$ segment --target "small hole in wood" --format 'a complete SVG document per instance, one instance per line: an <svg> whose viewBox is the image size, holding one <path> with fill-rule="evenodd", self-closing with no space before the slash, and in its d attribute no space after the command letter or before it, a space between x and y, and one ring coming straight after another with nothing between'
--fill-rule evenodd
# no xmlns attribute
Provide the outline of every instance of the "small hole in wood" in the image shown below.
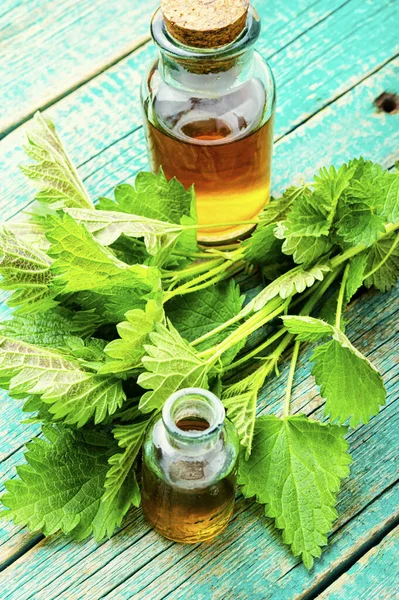
<svg viewBox="0 0 399 600"><path fill-rule="evenodd" d="M380 111L389 114L393 114L399 112L399 96L392 93L384 92L375 99L374 103Z"/></svg>

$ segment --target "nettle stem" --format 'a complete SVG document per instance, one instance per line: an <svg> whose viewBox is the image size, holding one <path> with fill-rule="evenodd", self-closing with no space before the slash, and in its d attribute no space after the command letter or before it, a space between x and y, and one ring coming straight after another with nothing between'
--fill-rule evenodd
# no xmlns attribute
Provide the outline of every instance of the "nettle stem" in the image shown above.
<svg viewBox="0 0 399 600"><path fill-rule="evenodd" d="M214 347L199 353L200 357L209 361L213 366L222 355L222 354L238 343L245 339L252 333L275 318L284 311L289 304L290 298L284 301L280 298L276 298L271 301L264 307L256 313L229 335L220 343Z"/></svg>
<svg viewBox="0 0 399 600"><path fill-rule="evenodd" d="M336 315L335 324L338 329L342 328L341 327L341 320L343 305L344 296L347 282L349 273L350 264L348 263L345 268L341 283L338 297Z"/></svg>
<svg viewBox="0 0 399 600"><path fill-rule="evenodd" d="M298 358L300 345L300 342L296 342L294 345L294 348L292 356L289 374L287 384L285 397L283 414L284 418L288 417L290 413L290 406L294 377Z"/></svg>

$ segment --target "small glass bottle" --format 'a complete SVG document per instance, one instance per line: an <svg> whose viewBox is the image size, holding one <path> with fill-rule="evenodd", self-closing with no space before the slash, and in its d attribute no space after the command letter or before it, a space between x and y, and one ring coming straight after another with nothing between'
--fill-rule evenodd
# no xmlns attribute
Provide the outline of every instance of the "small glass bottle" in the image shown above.
<svg viewBox="0 0 399 600"><path fill-rule="evenodd" d="M212 539L226 527L233 511L235 495L239 442L235 428L225 416L225 410L220 400L211 392L197 388L187 388L174 393L164 405L162 415L149 428L144 442L143 451L142 506L147 521L164 537L183 543L196 543Z"/></svg>
<svg viewBox="0 0 399 600"><path fill-rule="evenodd" d="M236 239L252 229L251 221L257 217L269 200L275 100L275 86L271 69L253 48L260 34L260 20L254 8L248 6L248 0L195 0L162 0L162 7L154 15L151 28L152 36L159 49L159 57L144 77L142 88L142 103L151 168L155 173L162 167L168 180L175 176L188 188L194 183L197 201L198 241L207 244L217 244ZM242 6L243 17L235 21L236 11ZM219 18L219 29L212 28L215 15ZM229 225L242 221L250 223L239 226ZM192 11L191 21L183 11Z"/></svg>

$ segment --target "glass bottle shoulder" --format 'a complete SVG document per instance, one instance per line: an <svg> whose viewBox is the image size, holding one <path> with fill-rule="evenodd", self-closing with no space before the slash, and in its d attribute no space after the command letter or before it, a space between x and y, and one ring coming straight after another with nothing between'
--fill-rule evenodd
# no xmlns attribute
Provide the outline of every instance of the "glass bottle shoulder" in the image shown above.
<svg viewBox="0 0 399 600"><path fill-rule="evenodd" d="M142 100L146 118L154 126L174 138L179 140L202 145L228 143L245 137L259 128L268 120L274 111L275 97L275 87L272 73L266 62L255 52L250 76L242 82L235 80L235 73L221 73L219 83L214 79L211 87L207 81L208 75L196 76L196 86L200 91L189 88L190 81L188 77L187 86L173 84L163 78L159 68L159 61L155 61L143 81L142 92ZM201 76L204 82L201 86Z"/></svg>
<svg viewBox="0 0 399 600"><path fill-rule="evenodd" d="M148 468L152 470L156 476L172 486L187 489L205 488L217 482L231 474L236 468L239 449L239 444L236 432L230 422L226 419L216 442L209 445L175 445L170 439L160 417L148 430L144 444L144 459Z"/></svg>

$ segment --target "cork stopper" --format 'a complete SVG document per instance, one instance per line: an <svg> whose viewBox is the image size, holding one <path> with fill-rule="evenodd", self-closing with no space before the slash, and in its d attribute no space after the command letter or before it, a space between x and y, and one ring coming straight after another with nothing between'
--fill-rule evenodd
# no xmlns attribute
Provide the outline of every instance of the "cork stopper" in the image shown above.
<svg viewBox="0 0 399 600"><path fill-rule="evenodd" d="M249 0L161 0L161 9L168 30L173 37L185 45L200 48L215 48L226 45L234 41L245 28L249 4Z"/></svg>

